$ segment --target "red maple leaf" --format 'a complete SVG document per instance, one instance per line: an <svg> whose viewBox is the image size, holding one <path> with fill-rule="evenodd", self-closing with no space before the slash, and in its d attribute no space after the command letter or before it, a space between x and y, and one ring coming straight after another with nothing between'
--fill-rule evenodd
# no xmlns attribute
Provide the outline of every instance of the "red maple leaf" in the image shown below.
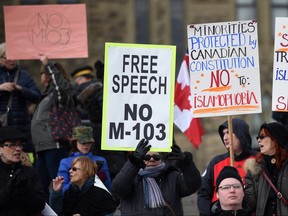
<svg viewBox="0 0 288 216"><path fill-rule="evenodd" d="M190 95L191 95L190 91L190 87L191 86L187 85L182 89L181 88L181 83L178 83L177 81L175 88L175 97L174 101L175 105L177 105L182 112L184 109L189 110L191 109L191 107L189 99Z"/></svg>

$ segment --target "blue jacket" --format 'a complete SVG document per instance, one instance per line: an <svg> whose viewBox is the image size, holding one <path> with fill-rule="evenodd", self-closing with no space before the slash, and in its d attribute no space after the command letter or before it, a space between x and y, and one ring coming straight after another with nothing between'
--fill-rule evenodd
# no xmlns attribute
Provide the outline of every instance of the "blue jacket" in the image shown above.
<svg viewBox="0 0 288 216"><path fill-rule="evenodd" d="M24 150L29 152L33 151L33 146L31 140L30 130L31 116L28 112L28 105L31 103L37 103L41 96L41 93L34 81L27 71L23 70L20 70L18 79L16 83L22 87L22 91L14 91L13 95L11 108L9 112L8 119L8 125L16 127L24 133L25 133L28 139L28 146L24 145ZM17 67L12 70L8 70L4 67L0 67L0 84L8 82L13 82L15 74L18 69ZM6 112L10 93L5 91L0 91L0 114Z"/></svg>
<svg viewBox="0 0 288 216"><path fill-rule="evenodd" d="M75 158L79 156L86 156L93 160L94 162L98 161L102 161L104 162L102 167L100 170L104 172L106 174L106 178L107 177L105 182L103 182L109 191L111 191L112 187L112 186L109 169L107 163L106 159L100 156L94 155L90 152L86 154L84 154L80 152L73 152L70 156L61 160L57 176L63 176L64 178L64 180L62 190L64 192L69 188L71 184L70 181L70 177L69 170L71 167L72 162L74 159Z"/></svg>

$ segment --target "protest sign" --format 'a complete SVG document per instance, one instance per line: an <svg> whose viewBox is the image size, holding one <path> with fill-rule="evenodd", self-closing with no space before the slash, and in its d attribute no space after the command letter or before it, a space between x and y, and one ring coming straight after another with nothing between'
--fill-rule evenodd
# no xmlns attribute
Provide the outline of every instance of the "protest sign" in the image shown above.
<svg viewBox="0 0 288 216"><path fill-rule="evenodd" d="M193 116L198 117L218 116L229 115L257 113L262 113L260 82L257 28L257 22L252 19L247 21L227 22L187 25L188 42L189 64L192 108Z"/></svg>
<svg viewBox="0 0 288 216"><path fill-rule="evenodd" d="M75 58L88 57L87 35L86 12L86 8L85 4L72 4L70 5L41 5L19 6L4 6L5 32L7 52L6 54L8 59L15 59L19 60L24 59L39 59L39 54L46 54L50 59L55 58Z"/></svg>
<svg viewBox="0 0 288 216"><path fill-rule="evenodd" d="M275 22L275 34L274 57L273 78L272 101L272 111L288 112L288 95L287 86L288 74L287 70L288 56L287 57L288 49L288 32L287 27L288 29L287 21L288 23L288 18L284 17L276 17Z"/></svg>
<svg viewBox="0 0 288 216"><path fill-rule="evenodd" d="M105 48L104 91L103 105L102 136L101 149L108 150L134 150L138 143L142 138L146 138L152 146L152 150L164 152L171 151L170 146L172 145L173 133L174 88L175 82L175 66L176 46L133 44L106 43Z"/></svg>

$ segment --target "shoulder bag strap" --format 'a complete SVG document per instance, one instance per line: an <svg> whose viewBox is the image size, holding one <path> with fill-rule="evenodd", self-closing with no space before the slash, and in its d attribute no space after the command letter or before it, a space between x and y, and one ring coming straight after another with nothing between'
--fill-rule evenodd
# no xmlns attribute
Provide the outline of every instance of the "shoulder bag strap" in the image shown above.
<svg viewBox="0 0 288 216"><path fill-rule="evenodd" d="M12 102L13 92L11 93L10 94L7 105L7 112L9 112L11 107ZM13 81L16 85L19 75L19 69L18 69L15 74L14 81Z"/></svg>
<svg viewBox="0 0 288 216"><path fill-rule="evenodd" d="M263 169L262 173L265 178L268 182L277 195L278 198L282 200L282 202L286 205L288 205L288 202L285 198L279 190L278 192L278 190L274 185L270 179L267 175L267 174Z"/></svg>

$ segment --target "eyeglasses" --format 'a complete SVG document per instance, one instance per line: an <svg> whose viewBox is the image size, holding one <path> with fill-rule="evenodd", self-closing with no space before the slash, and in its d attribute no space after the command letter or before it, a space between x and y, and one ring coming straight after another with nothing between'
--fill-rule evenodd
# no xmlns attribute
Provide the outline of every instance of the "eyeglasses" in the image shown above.
<svg viewBox="0 0 288 216"><path fill-rule="evenodd" d="M144 160L147 161L149 161L153 156L153 158L155 161L159 161L161 159L160 155L155 154L151 155L148 154L144 156Z"/></svg>
<svg viewBox="0 0 288 216"><path fill-rule="evenodd" d="M73 170L71 171L76 172L77 170L81 170L81 168L73 167L71 167L70 170Z"/></svg>
<svg viewBox="0 0 288 216"><path fill-rule="evenodd" d="M267 137L270 137L267 135L262 135L264 134L258 136L257 135L256 140L260 139L261 140Z"/></svg>
<svg viewBox="0 0 288 216"><path fill-rule="evenodd" d="M223 190L227 190L226 191L231 189L231 187L234 189L241 189L242 187L242 185L240 184L226 184L228 185L219 186L219 189Z"/></svg>
<svg viewBox="0 0 288 216"><path fill-rule="evenodd" d="M18 147L22 149L23 148L23 144L21 143L5 143L2 145L11 149L16 149Z"/></svg>

